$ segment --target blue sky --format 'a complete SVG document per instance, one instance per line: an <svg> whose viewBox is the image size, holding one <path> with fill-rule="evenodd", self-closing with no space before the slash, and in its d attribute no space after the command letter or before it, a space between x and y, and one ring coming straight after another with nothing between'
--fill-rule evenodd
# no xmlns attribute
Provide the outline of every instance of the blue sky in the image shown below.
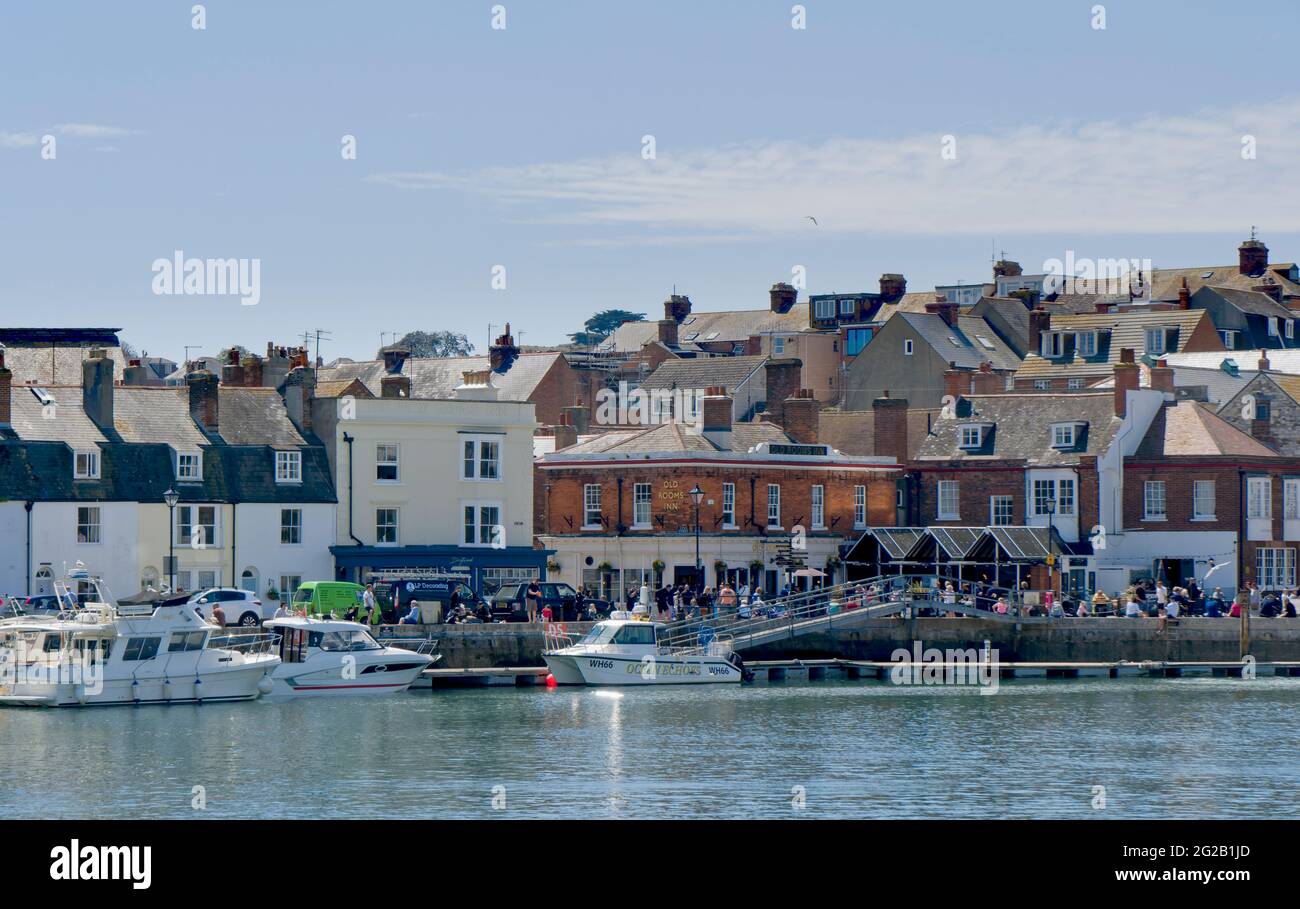
<svg viewBox="0 0 1300 909"><path fill-rule="evenodd" d="M383 331L453 329L484 347L490 326L510 321L522 343L558 343L594 311L618 306L658 318L674 284L703 310L766 306L766 288L804 266L810 293L875 289L881 272L904 272L911 290L986 277L994 248L1038 271L1045 259L1066 255L1152 259L1158 267L1229 263L1253 223L1281 262L1300 258L1300 209L1294 167L1300 156L1300 89L1286 47L1300 20L1295 2L1228 3L1140 0L1106 3L1106 30L1092 29L1092 1L886 3L809 0L806 30L791 29L791 2L506 0L506 30L491 29L491 1L207 2L207 29L191 29L191 2L8 2L0 7L0 294L6 325L114 325L135 345L179 360L184 345L261 347L318 328L333 332L323 356L371 357ZM154 296L150 263L179 249L198 257L261 259L261 303L243 308L233 296ZM57 158L41 160L39 138L56 136ZM339 155L342 135L357 137L356 161ZM956 137L957 160L940 159L944 135ZM507 289L491 289L492 266L505 265ZM1241 158L1242 136L1256 136L1257 158ZM656 158L642 158L642 136L655 136Z"/></svg>

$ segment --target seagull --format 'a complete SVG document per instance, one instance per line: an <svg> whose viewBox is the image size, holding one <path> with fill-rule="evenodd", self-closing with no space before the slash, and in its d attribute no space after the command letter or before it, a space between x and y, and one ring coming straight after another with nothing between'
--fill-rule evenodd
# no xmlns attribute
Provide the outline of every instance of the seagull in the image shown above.
<svg viewBox="0 0 1300 909"><path fill-rule="evenodd" d="M815 226L819 226L818 222L816 218L812 216L805 216L805 218L812 221Z"/></svg>

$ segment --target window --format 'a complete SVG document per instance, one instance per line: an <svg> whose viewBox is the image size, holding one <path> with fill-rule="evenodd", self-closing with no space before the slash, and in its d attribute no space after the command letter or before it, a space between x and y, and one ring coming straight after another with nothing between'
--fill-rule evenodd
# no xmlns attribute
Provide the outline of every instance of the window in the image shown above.
<svg viewBox="0 0 1300 909"><path fill-rule="evenodd" d="M98 479L100 475L100 455L98 451L79 451L74 454L74 479Z"/></svg>
<svg viewBox="0 0 1300 909"><path fill-rule="evenodd" d="M1047 332L1040 335L1040 353L1043 358L1056 358L1063 356L1064 342L1064 337L1062 333L1058 332Z"/></svg>
<svg viewBox="0 0 1300 909"><path fill-rule="evenodd" d="M203 631L195 632L172 633L167 652L172 653L202 650L208 633Z"/></svg>
<svg viewBox="0 0 1300 909"><path fill-rule="evenodd" d="M839 301L840 314L843 316L852 316L854 312L855 302L853 299L843 299Z"/></svg>
<svg viewBox="0 0 1300 909"><path fill-rule="evenodd" d="M177 481L194 482L202 482L202 455L199 451L189 453L177 453L176 476Z"/></svg>
<svg viewBox="0 0 1300 909"><path fill-rule="evenodd" d="M958 481L943 480L938 482L937 495L937 504L938 508L937 519L942 520L956 520L960 518L959 505L959 486Z"/></svg>
<svg viewBox="0 0 1300 909"><path fill-rule="evenodd" d="M142 637L129 639L122 657L123 661L144 661L154 659L157 654L161 639L160 637Z"/></svg>
<svg viewBox="0 0 1300 909"><path fill-rule="evenodd" d="M601 500L601 486L597 484L585 484L584 489L584 510L583 527L587 529L597 529L602 527Z"/></svg>
<svg viewBox="0 0 1300 909"><path fill-rule="evenodd" d="M908 339L904 341L904 354L907 356L912 356L914 351L914 344L912 339Z"/></svg>
<svg viewBox="0 0 1300 909"><path fill-rule="evenodd" d="M1248 478L1248 519L1272 519L1272 511L1271 478Z"/></svg>
<svg viewBox="0 0 1300 909"><path fill-rule="evenodd" d="M1145 329L1145 335L1146 353L1154 355L1177 351L1178 329L1174 327L1156 327Z"/></svg>
<svg viewBox="0 0 1300 909"><path fill-rule="evenodd" d="M735 502L735 483L724 483L722 494L722 511L723 525L726 527L736 527Z"/></svg>
<svg viewBox="0 0 1300 909"><path fill-rule="evenodd" d="M377 508L376 513L376 545L397 545L399 538L399 508Z"/></svg>
<svg viewBox="0 0 1300 909"><path fill-rule="evenodd" d="M1285 328L1285 335L1287 339L1294 339L1295 335L1295 323L1293 319L1289 319L1284 322Z"/></svg>
<svg viewBox="0 0 1300 909"><path fill-rule="evenodd" d="M817 529L824 528L824 485L813 485L811 488L811 514L812 528Z"/></svg>
<svg viewBox="0 0 1300 909"><path fill-rule="evenodd" d="M835 299L818 299L814 303L815 318L819 320L829 320L835 317Z"/></svg>
<svg viewBox="0 0 1300 909"><path fill-rule="evenodd" d="M785 339L781 337L775 337L773 340L773 354L776 356L782 356L785 352Z"/></svg>
<svg viewBox="0 0 1300 909"><path fill-rule="evenodd" d="M1056 498L1056 481L1036 479L1033 483L1033 492L1034 514L1040 516L1052 514L1055 510Z"/></svg>
<svg viewBox="0 0 1300 909"><path fill-rule="evenodd" d="M488 437L465 437L463 443L463 462L462 479L495 480L500 479L500 440Z"/></svg>
<svg viewBox="0 0 1300 909"><path fill-rule="evenodd" d="M1076 390L1084 388L1084 379L1080 378L1069 378L1067 381L1067 389Z"/></svg>
<svg viewBox="0 0 1300 909"><path fill-rule="evenodd" d="M281 544L288 545L299 545L302 541L301 535L302 531L302 513L300 508L282 508L281 513Z"/></svg>
<svg viewBox="0 0 1300 909"><path fill-rule="evenodd" d="M1075 511L1075 481L1071 478L1062 478L1058 483L1057 515L1073 515Z"/></svg>
<svg viewBox="0 0 1300 909"><path fill-rule="evenodd" d="M1076 333L1076 354L1080 357L1092 357L1097 353L1096 333L1091 331Z"/></svg>
<svg viewBox="0 0 1300 909"><path fill-rule="evenodd" d="M1296 550L1292 548L1262 548L1257 550L1256 581L1261 589L1266 590L1294 587L1296 583Z"/></svg>
<svg viewBox="0 0 1300 909"><path fill-rule="evenodd" d="M767 527L780 528L781 524L781 492L779 484L769 484L767 487L768 499L767 522Z"/></svg>
<svg viewBox="0 0 1300 909"><path fill-rule="evenodd" d="M292 599L293 596L301 585L303 576L295 574L280 575L280 583L279 592L281 600L286 602Z"/></svg>
<svg viewBox="0 0 1300 909"><path fill-rule="evenodd" d="M651 526L652 494L651 484L647 483L637 483L634 487L633 520L635 527L647 528Z"/></svg>
<svg viewBox="0 0 1300 909"><path fill-rule="evenodd" d="M866 526L866 485L856 485L854 488L854 508L853 519L855 528L862 528Z"/></svg>
<svg viewBox="0 0 1300 909"><path fill-rule="evenodd" d="M1166 493L1166 483L1162 481L1146 481L1144 485L1144 520L1165 520L1167 516Z"/></svg>
<svg viewBox="0 0 1300 909"><path fill-rule="evenodd" d="M1193 519L1206 520L1214 518L1216 513L1216 495L1215 480L1196 480L1194 484L1193 507Z"/></svg>
<svg viewBox="0 0 1300 909"><path fill-rule="evenodd" d="M217 539L216 529L217 511L215 506L182 505L175 508L176 522L176 540L178 545L189 545L198 548L216 545Z"/></svg>
<svg viewBox="0 0 1300 909"><path fill-rule="evenodd" d="M982 443L982 427L977 425L961 426L960 441L960 447L964 449L970 449L979 448Z"/></svg>
<svg viewBox="0 0 1300 909"><path fill-rule="evenodd" d="M1269 422L1271 419L1271 400L1258 397L1255 402L1253 419L1262 422Z"/></svg>
<svg viewBox="0 0 1300 909"><path fill-rule="evenodd" d="M399 455L399 448L397 444L381 443L376 445L376 482L395 483L400 482Z"/></svg>
<svg viewBox="0 0 1300 909"><path fill-rule="evenodd" d="M301 465L302 455L300 451L276 451L276 483L300 483L302 479Z"/></svg>
<svg viewBox="0 0 1300 909"><path fill-rule="evenodd" d="M1284 518L1288 520L1300 519L1300 479L1285 479L1284 484Z"/></svg>
<svg viewBox="0 0 1300 909"><path fill-rule="evenodd" d="M499 547L504 546L505 529L501 521L501 504L496 502L469 502L462 505L464 524L463 546L488 546Z"/></svg>
<svg viewBox="0 0 1300 909"><path fill-rule="evenodd" d="M872 329L866 328L854 328L848 330L846 334L846 354L850 356L856 356L871 340L873 333Z"/></svg>
<svg viewBox="0 0 1300 909"><path fill-rule="evenodd" d="M1268 334L1273 337L1280 337L1280 332L1279 321L1278 317L1268 317L1267 330Z"/></svg>
<svg viewBox="0 0 1300 909"><path fill-rule="evenodd" d="M1014 500L1012 496L1000 495L990 497L990 523L994 526L1012 526L1014 518Z"/></svg>
<svg viewBox="0 0 1300 909"><path fill-rule="evenodd" d="M1075 437L1075 430L1076 428L1074 424L1057 424L1052 427L1052 446L1058 448L1071 448L1076 444Z"/></svg>
<svg viewBox="0 0 1300 909"><path fill-rule="evenodd" d="M101 542L100 508L96 506L77 507L77 543L96 544Z"/></svg>
<svg viewBox="0 0 1300 909"><path fill-rule="evenodd" d="M1044 379L1036 379L1033 383L1033 388L1036 390L1050 390L1050 380Z"/></svg>
<svg viewBox="0 0 1300 909"><path fill-rule="evenodd" d="M1222 330L1220 333L1225 349L1232 350L1236 348L1235 340L1237 332L1232 330Z"/></svg>

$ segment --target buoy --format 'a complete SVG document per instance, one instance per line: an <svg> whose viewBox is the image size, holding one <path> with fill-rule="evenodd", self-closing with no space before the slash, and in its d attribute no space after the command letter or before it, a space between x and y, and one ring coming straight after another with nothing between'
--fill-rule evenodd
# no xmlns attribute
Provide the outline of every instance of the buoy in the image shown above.
<svg viewBox="0 0 1300 909"><path fill-rule="evenodd" d="M545 684L547 688L556 688L558 684L553 673L548 673Z"/></svg>
<svg viewBox="0 0 1300 909"><path fill-rule="evenodd" d="M268 676L264 676L259 680L257 688L259 692L264 695L269 695L272 691L274 687L272 680Z"/></svg>

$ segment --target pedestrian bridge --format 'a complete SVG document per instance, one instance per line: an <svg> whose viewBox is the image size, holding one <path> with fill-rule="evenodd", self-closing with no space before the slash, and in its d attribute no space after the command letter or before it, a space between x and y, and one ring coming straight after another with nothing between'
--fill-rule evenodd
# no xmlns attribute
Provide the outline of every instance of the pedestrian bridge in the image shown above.
<svg viewBox="0 0 1300 909"><path fill-rule="evenodd" d="M788 641L804 636L860 626L870 620L895 616L910 617L922 609L975 617L995 622L1046 622L1046 617L1032 618L1019 615L1016 606L1009 615L978 608L970 597L956 596L953 602L943 602L936 589L925 585L928 578L920 576L890 575L823 588L763 602L748 608L728 609L721 614L675 622L668 625L659 641L673 647L706 646L715 640L726 643L739 652ZM864 597L858 595L858 589L878 588L876 595ZM1004 595L1006 591L992 589L994 597Z"/></svg>

